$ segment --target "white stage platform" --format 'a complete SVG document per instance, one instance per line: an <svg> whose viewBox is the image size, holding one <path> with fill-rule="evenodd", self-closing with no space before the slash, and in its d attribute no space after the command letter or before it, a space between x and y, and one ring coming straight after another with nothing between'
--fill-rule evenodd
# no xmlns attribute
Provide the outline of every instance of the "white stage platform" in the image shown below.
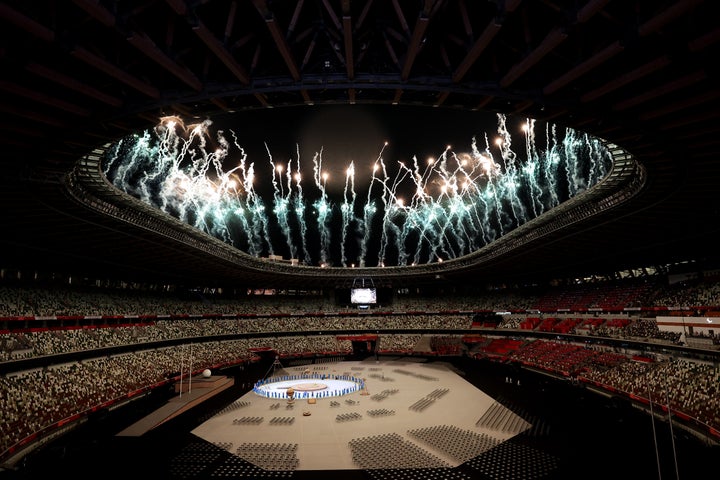
<svg viewBox="0 0 720 480"><path fill-rule="evenodd" d="M385 443L406 452L418 452L442 466L454 467L518 434L531 426L468 382L442 362L425 363L405 358L319 364L284 368L289 375L300 375L308 370L321 375L347 375L364 379L366 388L345 395L296 400L290 406L286 398L268 398L251 391L239 398L231 405L195 429L192 433L266 470L336 470L366 468L405 468L402 458L372 453L372 449ZM457 451L452 451L439 440L448 436L466 445L453 446ZM295 380L279 388L278 393L304 380ZM379 457L377 465L368 463L367 454ZM321 380L332 388L331 380ZM488 420L490 412L497 422Z"/></svg>

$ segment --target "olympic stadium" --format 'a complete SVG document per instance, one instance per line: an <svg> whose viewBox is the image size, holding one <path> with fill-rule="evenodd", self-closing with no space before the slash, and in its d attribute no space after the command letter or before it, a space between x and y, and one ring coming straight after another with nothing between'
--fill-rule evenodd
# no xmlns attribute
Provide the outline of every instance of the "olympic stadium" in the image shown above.
<svg viewBox="0 0 720 480"><path fill-rule="evenodd" d="M693 478L717 446L718 89L716 61L720 39L709 1L5 1L0 6L3 42L0 238L3 403L11 413L3 424L3 466L21 479L62 470L109 476L102 468L118 461L109 451L142 458L145 464L109 467L121 476L142 472L173 478L570 478L616 441L625 453L597 469L597 475ZM280 375L324 391L295 399L293 406L281 391L255 392L256 382ZM43 372L70 372L79 383L57 385L39 402L21 385ZM702 390L675 397L666 379L686 379L690 374L675 363L690 359ZM73 398L83 375L94 375L108 390ZM362 379L352 390L330 395L336 376ZM581 436L566 418L581 416L595 436ZM146 371L136 382L116 381L120 370ZM571 344L573 360L544 357ZM645 432L641 440L602 429ZM179 408L148 427L153 413Z"/></svg>

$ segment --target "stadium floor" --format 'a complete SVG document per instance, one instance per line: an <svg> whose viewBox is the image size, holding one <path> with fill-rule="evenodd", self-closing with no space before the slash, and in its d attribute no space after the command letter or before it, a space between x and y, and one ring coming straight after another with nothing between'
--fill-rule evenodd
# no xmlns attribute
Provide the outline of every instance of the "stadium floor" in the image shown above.
<svg viewBox="0 0 720 480"><path fill-rule="evenodd" d="M599 395L567 382L512 366L467 359L446 360L381 356L346 362L283 366L289 374L310 368L320 373L355 373L366 379L367 391L320 399L314 405L298 399L290 409L285 400L260 397L251 391L253 383L266 375L272 364L265 363L225 372L236 377L234 386L143 435L132 438L117 433L161 407L175 392L156 392L123 408L98 414L82 426L30 454L13 469L1 473L8 478L24 479L71 478L236 479L450 480L459 479L501 480L530 479L697 479L716 471L718 449L675 427L671 433L666 422L655 420L622 400Z"/></svg>

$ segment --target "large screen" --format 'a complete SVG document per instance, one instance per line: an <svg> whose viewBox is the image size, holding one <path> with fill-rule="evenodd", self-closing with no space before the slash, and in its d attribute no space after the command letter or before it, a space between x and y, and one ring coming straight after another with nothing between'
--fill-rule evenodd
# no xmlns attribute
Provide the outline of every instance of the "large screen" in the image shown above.
<svg viewBox="0 0 720 480"><path fill-rule="evenodd" d="M377 300L377 293L375 288L352 288L350 292L350 300L352 304L368 305L369 304L376 304Z"/></svg>

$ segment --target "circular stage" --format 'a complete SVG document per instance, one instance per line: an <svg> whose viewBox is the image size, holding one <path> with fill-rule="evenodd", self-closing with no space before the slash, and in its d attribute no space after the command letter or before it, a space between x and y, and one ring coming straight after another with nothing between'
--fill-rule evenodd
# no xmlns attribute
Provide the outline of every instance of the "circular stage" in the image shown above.
<svg viewBox="0 0 720 480"><path fill-rule="evenodd" d="M299 375L295 376L273 377L259 381L255 384L253 391L260 396L277 399L288 399L288 389L292 389L294 399L318 398L326 398L340 396L355 392L364 388L364 381L359 378L343 375L338 376L330 375L319 376L315 375Z"/></svg>
<svg viewBox="0 0 720 480"><path fill-rule="evenodd" d="M295 392L316 391L328 389L328 385L324 383L299 383L291 386Z"/></svg>

